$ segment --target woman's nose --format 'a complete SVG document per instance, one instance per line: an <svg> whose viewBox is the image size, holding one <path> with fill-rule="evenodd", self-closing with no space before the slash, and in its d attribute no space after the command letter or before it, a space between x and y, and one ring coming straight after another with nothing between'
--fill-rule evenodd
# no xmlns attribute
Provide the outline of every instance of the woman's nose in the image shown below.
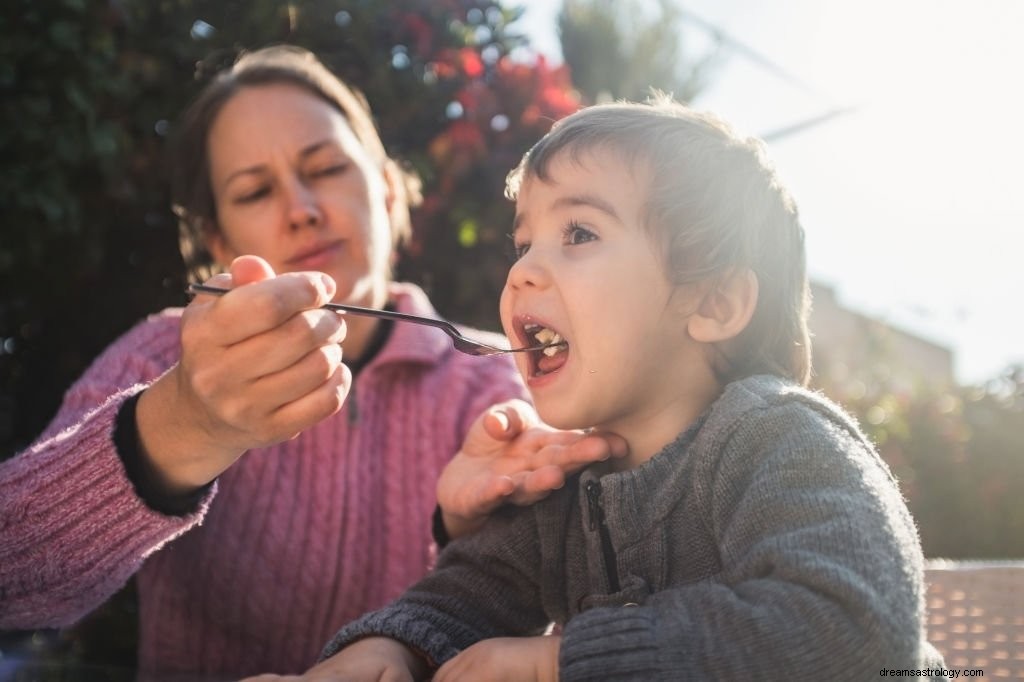
<svg viewBox="0 0 1024 682"><path fill-rule="evenodd" d="M288 192L287 217L289 228L295 230L307 227L319 227L323 221L323 215L314 192L299 180L294 180Z"/></svg>

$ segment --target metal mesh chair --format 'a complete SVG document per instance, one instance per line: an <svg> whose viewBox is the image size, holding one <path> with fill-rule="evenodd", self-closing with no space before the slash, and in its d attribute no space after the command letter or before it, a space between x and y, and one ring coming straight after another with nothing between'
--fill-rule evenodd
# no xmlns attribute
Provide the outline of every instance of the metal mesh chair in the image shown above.
<svg viewBox="0 0 1024 682"><path fill-rule="evenodd" d="M954 669L982 669L986 678L1015 679L1024 680L1024 562L972 562L930 561L926 569L928 621L928 640L943 654L947 668Z"/></svg>

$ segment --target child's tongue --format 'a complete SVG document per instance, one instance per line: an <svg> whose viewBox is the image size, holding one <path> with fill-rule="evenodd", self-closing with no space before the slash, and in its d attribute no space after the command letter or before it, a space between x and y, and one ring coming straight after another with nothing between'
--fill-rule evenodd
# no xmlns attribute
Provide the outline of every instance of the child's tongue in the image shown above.
<svg viewBox="0 0 1024 682"><path fill-rule="evenodd" d="M552 356L541 354L537 362L538 369L544 373L548 373L557 370L566 362L568 353L562 350Z"/></svg>

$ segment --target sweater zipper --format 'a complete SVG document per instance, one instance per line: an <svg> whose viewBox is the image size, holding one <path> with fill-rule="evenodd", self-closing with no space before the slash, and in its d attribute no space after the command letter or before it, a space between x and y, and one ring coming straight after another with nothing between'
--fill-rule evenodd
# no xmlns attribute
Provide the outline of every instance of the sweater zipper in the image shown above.
<svg viewBox="0 0 1024 682"><path fill-rule="evenodd" d="M591 531L598 531L605 568L611 592L615 593L621 590L617 568L617 562L609 531L606 524L604 510L600 499L601 491L601 484L597 481L587 481L585 488L588 503L589 519L589 526Z"/></svg>

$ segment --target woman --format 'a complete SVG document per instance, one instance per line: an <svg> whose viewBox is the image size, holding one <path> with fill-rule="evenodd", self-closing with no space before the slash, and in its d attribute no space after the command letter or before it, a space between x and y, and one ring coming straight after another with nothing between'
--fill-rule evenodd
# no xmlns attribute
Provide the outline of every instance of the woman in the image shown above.
<svg viewBox="0 0 1024 682"><path fill-rule="evenodd" d="M526 503L559 484L561 471L524 479L522 463L495 469L490 463L515 459L525 449L553 460L570 453L561 466L608 455L604 442L530 429L530 411L520 403L505 409L508 420L478 417L490 405L525 395L510 360L461 356L436 329L333 314L319 307L328 300L435 316L421 289L388 278L395 246L408 228L409 183L387 155L362 101L306 51L278 46L249 54L208 86L185 115L178 139L175 192L184 253L193 272L223 270L208 282L234 289L222 297L199 296L186 309L168 309L140 323L109 347L70 390L52 424L32 446L0 467L0 628L56 627L72 623L103 602L137 572L140 607L140 671L148 673L236 677L256 672L299 672L315 660L321 645L345 622L388 601L425 572L431 559L430 525L438 476L465 439L467 445L449 472L440 503L459 531L472 527L506 495ZM514 480L495 474L519 470Z"/></svg>

